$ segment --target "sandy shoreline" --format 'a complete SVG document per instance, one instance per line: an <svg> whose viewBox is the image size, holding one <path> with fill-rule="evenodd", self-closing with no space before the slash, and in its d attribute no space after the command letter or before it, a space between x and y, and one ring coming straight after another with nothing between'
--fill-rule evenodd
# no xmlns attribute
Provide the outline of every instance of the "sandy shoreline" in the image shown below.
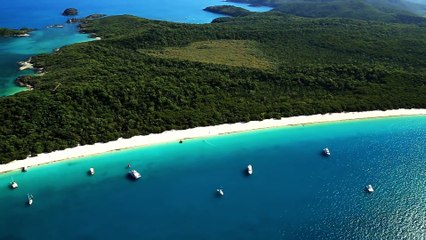
<svg viewBox="0 0 426 240"><path fill-rule="evenodd" d="M127 139L121 139L105 143L98 143L91 145L86 145L53 152L40 154L35 157L31 157L24 160L14 161L7 164L0 165L0 173L16 170L26 166L30 167L64 160L89 156L113 151L132 148L171 142L178 141L182 139L188 139L208 137L226 134L287 126L318 123L332 122L361 119L405 116L426 115L426 109L396 109L398 110L376 111L356 112L336 113L320 115L300 116L277 119L271 119L260 121L253 121L246 123L223 124L214 126L200 127L183 130L172 130L157 134L153 134L142 136L137 136Z"/></svg>
<svg viewBox="0 0 426 240"><path fill-rule="evenodd" d="M19 67L20 65L19 70L21 71L29 69L34 69L34 67L32 63L31 62L31 58L30 58L26 61L22 61L18 62Z"/></svg>

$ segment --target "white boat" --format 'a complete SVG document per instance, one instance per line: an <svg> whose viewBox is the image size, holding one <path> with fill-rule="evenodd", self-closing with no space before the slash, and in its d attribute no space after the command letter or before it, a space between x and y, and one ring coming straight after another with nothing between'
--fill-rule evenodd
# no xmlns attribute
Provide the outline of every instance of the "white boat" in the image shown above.
<svg viewBox="0 0 426 240"><path fill-rule="evenodd" d="M89 174L92 175L96 174L95 173L95 172L94 168L90 168L89 170Z"/></svg>
<svg viewBox="0 0 426 240"><path fill-rule="evenodd" d="M13 189L19 188L18 187L18 186L17 182L13 181L10 183L10 187Z"/></svg>
<svg viewBox="0 0 426 240"><path fill-rule="evenodd" d="M253 172L253 168L251 164L250 163L247 167L247 172L250 176Z"/></svg>
<svg viewBox="0 0 426 240"><path fill-rule="evenodd" d="M219 188L216 190L218 195L220 196L224 196L224 192L222 188Z"/></svg>
<svg viewBox="0 0 426 240"><path fill-rule="evenodd" d="M138 179L141 178L141 174L135 170L130 170L129 173L134 179Z"/></svg>
<svg viewBox="0 0 426 240"><path fill-rule="evenodd" d="M373 185L367 185L366 188L365 188L368 193L373 193L374 191L373 187L371 186Z"/></svg>
<svg viewBox="0 0 426 240"><path fill-rule="evenodd" d="M328 148L324 148L323 150L323 154L326 156L330 156L331 154L329 149Z"/></svg>
<svg viewBox="0 0 426 240"><path fill-rule="evenodd" d="M27 201L28 205L32 205L33 203L33 196L29 194L27 194L28 199L28 203Z"/></svg>

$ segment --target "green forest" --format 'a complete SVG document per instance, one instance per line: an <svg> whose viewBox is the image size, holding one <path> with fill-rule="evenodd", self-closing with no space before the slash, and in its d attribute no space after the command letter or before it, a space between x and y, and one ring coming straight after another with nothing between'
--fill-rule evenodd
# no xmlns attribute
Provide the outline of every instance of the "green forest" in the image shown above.
<svg viewBox="0 0 426 240"><path fill-rule="evenodd" d="M34 86L34 90L20 93L0 99L0 162L4 163L40 153L82 145L174 129L183 129L192 127L290 116L333 112L404 108L426 108L426 27L421 25L334 18L307 18L292 16L278 12L252 13L243 17L215 19L211 24L182 24L148 20L126 15L109 17L83 22L82 31L101 36L102 40L77 44L65 47L54 53L33 57L35 66L44 70L44 75L26 77L20 80ZM221 59L203 57L203 53L213 56L225 55L238 47L231 62ZM239 59L250 60L247 64L238 64Z"/></svg>
<svg viewBox="0 0 426 240"><path fill-rule="evenodd" d="M389 22L410 23L426 23L426 19L420 16L426 15L426 5L404 0L228 0L228 2L240 2L255 5L267 5L273 7L276 11L299 16L315 18L320 17L336 17L369 20L376 20Z"/></svg>

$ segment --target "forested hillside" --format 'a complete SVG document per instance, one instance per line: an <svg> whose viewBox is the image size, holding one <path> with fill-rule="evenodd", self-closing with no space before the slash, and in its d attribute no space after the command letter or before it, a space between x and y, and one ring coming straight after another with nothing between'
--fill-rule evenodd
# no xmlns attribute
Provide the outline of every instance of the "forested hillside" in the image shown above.
<svg viewBox="0 0 426 240"><path fill-rule="evenodd" d="M195 25L153 21L127 16L109 17L83 23L84 30L102 37L101 41L88 42L65 47L53 54L34 57L35 65L44 68L44 76L28 77L21 80L34 86L33 90L0 99L0 159L2 163L32 155L73 146L113 140L119 138L174 129L306 114L398 108L426 108L426 30L424 26L343 19L314 19L297 17L272 12L233 18L220 18L209 24ZM241 47L240 54L228 62L222 59L202 57L206 52L216 57L234 48ZM238 60L250 56L250 64L238 65ZM258 62L266 65L257 66Z"/></svg>
<svg viewBox="0 0 426 240"><path fill-rule="evenodd" d="M294 15L306 17L337 17L392 22L426 24L426 19L422 17L426 12L426 5L419 4L403 0L228 0L231 2L240 2L258 5L266 5L274 7L278 11Z"/></svg>

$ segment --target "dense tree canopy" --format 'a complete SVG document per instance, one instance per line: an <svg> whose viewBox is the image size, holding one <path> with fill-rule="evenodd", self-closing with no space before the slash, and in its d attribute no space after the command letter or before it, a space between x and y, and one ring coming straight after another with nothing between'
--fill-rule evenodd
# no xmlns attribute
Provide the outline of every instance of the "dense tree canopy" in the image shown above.
<svg viewBox="0 0 426 240"><path fill-rule="evenodd" d="M308 17L335 17L350 18L368 20L377 20L390 22L411 23L426 23L426 19L421 16L426 14L426 4L420 4L405 0L227 0L231 2L240 2L258 5L268 5L273 7L278 11L299 16Z"/></svg>
<svg viewBox="0 0 426 240"><path fill-rule="evenodd" d="M24 78L23 81L34 86L33 90L0 99L0 159L2 163L32 155L73 146L113 140L118 138L164 131L170 129L179 129L216 124L307 114L380 109L426 107L426 29L420 25L399 24L343 19L315 19L301 18L274 12L248 15L244 17L215 19L214 23L197 25L152 21L129 16L109 17L83 23L84 30L101 36L103 40L67 46L56 53L34 57L35 65L44 68L45 75ZM248 41L272 63L272 68L235 67L225 64L204 63L177 58L164 58L144 53L148 50L161 52L170 47L186 47L196 41L237 40Z"/></svg>

